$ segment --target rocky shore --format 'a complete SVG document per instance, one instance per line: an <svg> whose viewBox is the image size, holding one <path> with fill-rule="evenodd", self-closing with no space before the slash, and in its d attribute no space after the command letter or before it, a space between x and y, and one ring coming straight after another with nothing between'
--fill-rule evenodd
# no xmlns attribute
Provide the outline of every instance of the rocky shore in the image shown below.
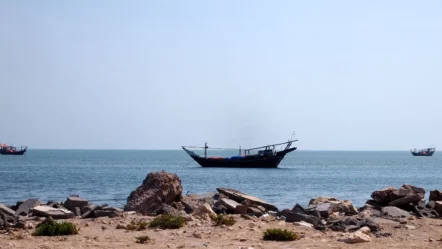
<svg viewBox="0 0 442 249"><path fill-rule="evenodd" d="M332 247L337 248L355 247L360 248L442 248L442 191L430 190L429 201L424 200L426 191L422 188L406 184L398 188L391 187L374 191L364 206L357 208L348 200L341 200L330 197L313 197L307 205L295 203L292 209L279 210L272 204L258 198L236 190L227 188L219 188L213 193L182 195L181 179L176 175L162 171L149 173L141 185L129 195L124 209L89 203L86 199L76 196L70 196L63 202L50 202L43 204L37 199L23 200L12 206L0 205L0 248L120 248L124 247L135 248L292 248ZM31 236L37 225L49 217L56 220L70 221L80 228L79 234L67 236L47 237ZM151 222L156 216L165 215L186 217L186 224L178 229L151 229L136 231L118 229L132 222ZM283 228L300 234L300 240L285 242L263 241L263 232L269 228ZM229 215L237 221L233 226L214 226L213 217L220 214ZM147 244L136 244L135 237L147 235L150 239Z"/></svg>

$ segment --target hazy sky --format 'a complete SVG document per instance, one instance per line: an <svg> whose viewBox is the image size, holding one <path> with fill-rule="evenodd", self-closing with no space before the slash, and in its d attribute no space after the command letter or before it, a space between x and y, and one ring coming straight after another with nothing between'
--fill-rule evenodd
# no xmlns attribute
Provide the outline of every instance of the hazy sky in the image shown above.
<svg viewBox="0 0 442 249"><path fill-rule="evenodd" d="M296 131L299 150L404 150L415 147L442 146L442 1L224 1L58 1L39 1L1 0L0 5L0 143L28 144L32 148L152 149L180 149L180 145L200 145L207 141L211 146L245 147L285 141Z"/></svg>

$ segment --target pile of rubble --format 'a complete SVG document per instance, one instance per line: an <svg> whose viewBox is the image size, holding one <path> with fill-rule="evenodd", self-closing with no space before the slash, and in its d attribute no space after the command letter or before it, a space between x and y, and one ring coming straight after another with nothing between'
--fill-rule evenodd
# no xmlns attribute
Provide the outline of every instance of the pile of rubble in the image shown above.
<svg viewBox="0 0 442 249"><path fill-rule="evenodd" d="M42 217L51 217L54 219L69 219L77 217L85 218L114 217L119 215L123 210L118 208L110 207L105 204L101 206L99 205L89 204L88 200L81 198L78 196L69 196L64 203L60 203L52 201L42 205L38 199L29 199L25 201L20 201L15 204L17 205L7 206L0 204L0 228L12 227L19 228L26 228L26 221L34 220L38 220Z"/></svg>

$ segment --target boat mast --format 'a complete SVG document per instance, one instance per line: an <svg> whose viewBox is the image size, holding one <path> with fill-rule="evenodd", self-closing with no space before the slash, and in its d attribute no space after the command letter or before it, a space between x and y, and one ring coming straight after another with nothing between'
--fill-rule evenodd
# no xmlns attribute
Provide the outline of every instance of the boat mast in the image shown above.
<svg viewBox="0 0 442 249"><path fill-rule="evenodd" d="M205 142L205 147L204 145L205 153L205 158L207 158L207 148L208 150L207 142Z"/></svg>

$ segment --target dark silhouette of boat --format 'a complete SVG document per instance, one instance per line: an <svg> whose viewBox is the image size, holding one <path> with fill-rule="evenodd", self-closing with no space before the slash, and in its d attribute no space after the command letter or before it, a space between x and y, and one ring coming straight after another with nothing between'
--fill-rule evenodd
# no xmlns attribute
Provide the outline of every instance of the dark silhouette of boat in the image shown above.
<svg viewBox="0 0 442 249"><path fill-rule="evenodd" d="M432 156L434 154L435 150L435 148L426 148L428 149L415 150L417 149L411 150L410 150L413 156Z"/></svg>
<svg viewBox="0 0 442 249"><path fill-rule="evenodd" d="M21 146L19 150L17 147L16 147L9 145L4 144L0 144L0 154L5 155L22 155L26 152L27 148L27 146Z"/></svg>
<svg viewBox="0 0 442 249"><path fill-rule="evenodd" d="M297 149L296 147L290 148L293 142L299 141L297 140L290 140L287 142L281 143L264 146L255 148L239 150L239 155L230 157L207 157L207 149L209 149L206 142L204 147L198 147L182 146L183 150L187 152L200 166L205 167L219 167L242 168L276 168L283 159L286 154L293 151ZM188 149L191 148L197 148L204 149L204 157L198 155L194 152ZM274 147L280 145L286 145L283 150L277 151ZM257 153L253 154L250 152L255 151L256 149ZM221 149L219 148L209 148L212 149ZM244 151L244 154L241 152Z"/></svg>

